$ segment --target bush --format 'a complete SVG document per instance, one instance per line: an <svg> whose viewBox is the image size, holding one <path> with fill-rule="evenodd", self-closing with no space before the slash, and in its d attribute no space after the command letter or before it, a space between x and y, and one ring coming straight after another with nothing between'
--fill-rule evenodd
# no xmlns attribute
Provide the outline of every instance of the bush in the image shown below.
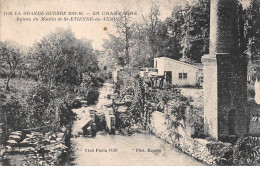
<svg viewBox="0 0 260 169"><path fill-rule="evenodd" d="M256 165L260 165L260 146L256 143L258 142L250 137L244 137L246 138L241 138L239 139L234 147L233 152L233 163L234 165L251 166Z"/></svg>
<svg viewBox="0 0 260 169"><path fill-rule="evenodd" d="M91 77L91 79L92 85L90 86L95 87L101 87L102 86L102 82L100 81L104 81L103 82L105 81L101 78L97 77ZM103 80L101 80L101 79L102 79Z"/></svg>
<svg viewBox="0 0 260 169"><path fill-rule="evenodd" d="M82 103L78 100L74 100L72 103L71 107L74 109L76 109L82 107Z"/></svg>
<svg viewBox="0 0 260 169"><path fill-rule="evenodd" d="M103 84L104 83L104 79L100 77L97 77L96 80L100 83L98 84Z"/></svg>
<svg viewBox="0 0 260 169"><path fill-rule="evenodd" d="M192 136L198 138L202 138L206 137L204 135L204 120L203 109L203 105L192 105L190 111L190 117L189 124L194 127L195 131L194 135Z"/></svg>
<svg viewBox="0 0 260 169"><path fill-rule="evenodd" d="M96 104L94 103L98 100L99 94L100 93L96 90L92 89L88 91L86 99L89 105L90 104Z"/></svg>
<svg viewBox="0 0 260 169"><path fill-rule="evenodd" d="M28 108L27 110L28 112L28 126L31 127L37 127L42 126L48 121L52 121L54 120L55 110L55 103L53 102L54 96L54 94L51 90L44 86L36 86L30 91L27 97L27 100L26 100Z"/></svg>
<svg viewBox="0 0 260 169"><path fill-rule="evenodd" d="M215 162L216 165L224 166L228 165L232 165L232 152L233 154L232 146L231 144L222 142L218 141L220 142L214 142L207 144L207 147L210 151L212 155L216 157Z"/></svg>
<svg viewBox="0 0 260 169"><path fill-rule="evenodd" d="M72 112L72 111L69 105L66 101L62 101L62 102L59 106L59 112L60 110L59 116L60 114L60 126L66 126L70 124L71 120L73 120L73 118L74 118L76 114Z"/></svg>
<svg viewBox="0 0 260 169"><path fill-rule="evenodd" d="M6 112L7 119L7 123L9 128L15 130L19 130L26 127L26 121L25 123L27 113L26 112L23 108L21 104L18 100L17 98L11 96L11 97L6 98L5 102L2 107L3 108L2 110L5 114Z"/></svg>
<svg viewBox="0 0 260 169"><path fill-rule="evenodd" d="M78 74L77 68L72 66L68 66L68 68L64 69L61 74L56 76L55 79L56 82L68 84L73 85L79 85L80 83L79 72Z"/></svg>

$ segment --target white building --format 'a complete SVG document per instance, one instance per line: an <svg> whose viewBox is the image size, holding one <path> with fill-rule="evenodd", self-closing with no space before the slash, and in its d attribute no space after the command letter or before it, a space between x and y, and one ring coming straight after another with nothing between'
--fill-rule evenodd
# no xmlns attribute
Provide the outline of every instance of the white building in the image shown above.
<svg viewBox="0 0 260 169"><path fill-rule="evenodd" d="M164 75L165 79L165 81L173 85L183 86L187 85L194 86L203 82L203 74L202 67L189 64L179 61L165 57L160 57L158 58L154 58L154 68L158 69L158 75Z"/></svg>

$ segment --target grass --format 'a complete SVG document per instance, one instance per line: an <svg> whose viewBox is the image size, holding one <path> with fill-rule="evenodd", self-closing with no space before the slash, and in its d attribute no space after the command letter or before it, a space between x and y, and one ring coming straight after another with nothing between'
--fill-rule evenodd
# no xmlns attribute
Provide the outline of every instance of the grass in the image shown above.
<svg viewBox="0 0 260 169"><path fill-rule="evenodd" d="M203 89L191 88L180 88L182 94L186 97L192 97L193 101L196 102L202 102L203 104L203 96L204 98L203 93Z"/></svg>
<svg viewBox="0 0 260 169"><path fill-rule="evenodd" d="M5 92L5 94L14 96L20 100L21 101L22 101L26 98L25 97L33 87L40 83L42 82L37 82L33 80L28 80L21 78L12 78L9 83L10 91L6 91L5 88L5 83L6 79L2 78L0 78L0 89Z"/></svg>

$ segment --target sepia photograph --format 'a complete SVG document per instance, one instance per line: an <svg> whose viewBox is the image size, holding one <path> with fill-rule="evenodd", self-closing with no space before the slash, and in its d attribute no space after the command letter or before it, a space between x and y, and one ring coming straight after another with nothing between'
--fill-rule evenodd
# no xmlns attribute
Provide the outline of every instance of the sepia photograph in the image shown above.
<svg viewBox="0 0 260 169"><path fill-rule="evenodd" d="M260 166L260 0L0 0L0 166Z"/></svg>

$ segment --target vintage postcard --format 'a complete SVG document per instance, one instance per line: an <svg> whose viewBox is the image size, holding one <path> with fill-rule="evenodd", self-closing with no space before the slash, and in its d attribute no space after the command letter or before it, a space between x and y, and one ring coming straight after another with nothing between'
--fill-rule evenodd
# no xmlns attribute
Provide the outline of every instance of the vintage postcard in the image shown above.
<svg viewBox="0 0 260 169"><path fill-rule="evenodd" d="M0 166L241 166L260 166L260 0L0 0Z"/></svg>

